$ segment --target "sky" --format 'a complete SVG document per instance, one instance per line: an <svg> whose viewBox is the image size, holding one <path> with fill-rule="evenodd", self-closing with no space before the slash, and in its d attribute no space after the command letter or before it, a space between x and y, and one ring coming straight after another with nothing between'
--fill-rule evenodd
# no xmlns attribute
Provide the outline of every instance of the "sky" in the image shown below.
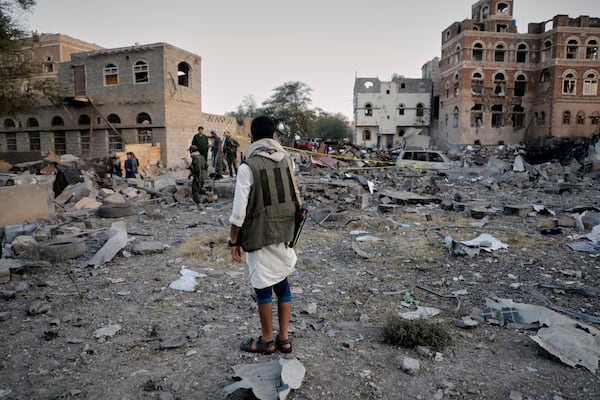
<svg viewBox="0 0 600 400"><path fill-rule="evenodd" d="M470 18L474 0L422 0L418 1L384 0L252 0L101 0L38 0L32 11L19 16L25 29L42 33L60 33L107 48L164 42L202 56L202 112L220 114L236 110L247 96L253 96L258 106L273 94L275 88L287 82L301 81L311 88L312 105L330 113L340 113L352 120L352 100L355 77L375 77L385 81L390 80L394 73L410 78L421 78L421 66L441 53L441 31L455 22ZM600 2L596 0L514 0L513 16L521 33L526 32L528 23L546 21L557 15L600 17Z"/></svg>

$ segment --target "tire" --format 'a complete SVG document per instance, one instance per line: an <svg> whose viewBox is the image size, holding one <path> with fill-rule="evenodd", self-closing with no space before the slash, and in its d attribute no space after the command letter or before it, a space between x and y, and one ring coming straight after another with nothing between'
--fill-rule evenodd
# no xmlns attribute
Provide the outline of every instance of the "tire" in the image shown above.
<svg viewBox="0 0 600 400"><path fill-rule="evenodd" d="M86 250L86 244L84 239L80 238L57 238L59 239L54 239L47 242L40 243L38 246L40 257L53 260L64 260L77 258L85 254Z"/></svg>
<svg viewBox="0 0 600 400"><path fill-rule="evenodd" d="M135 211L133 207L130 203L108 203L100 206L98 210L98 216L105 218L116 218L134 215Z"/></svg>

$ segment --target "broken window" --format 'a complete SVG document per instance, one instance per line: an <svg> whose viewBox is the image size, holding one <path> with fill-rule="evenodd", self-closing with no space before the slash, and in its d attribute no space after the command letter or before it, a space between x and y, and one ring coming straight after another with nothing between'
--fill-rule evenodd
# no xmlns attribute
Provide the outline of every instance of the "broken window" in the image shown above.
<svg viewBox="0 0 600 400"><path fill-rule="evenodd" d="M505 53L506 53L504 44L500 43L496 46L495 50L494 57L495 62L505 62Z"/></svg>
<svg viewBox="0 0 600 400"><path fill-rule="evenodd" d="M539 125L541 126L545 126L546 122L546 113L543 111L540 112L539 121Z"/></svg>
<svg viewBox="0 0 600 400"><path fill-rule="evenodd" d="M563 76L563 88L562 93L568 95L575 95L576 93L576 82L577 82L575 73L570 71L567 71Z"/></svg>
<svg viewBox="0 0 600 400"><path fill-rule="evenodd" d="M583 95L585 95L596 96L598 92L598 76L596 72L590 72L585 75L583 86Z"/></svg>
<svg viewBox="0 0 600 400"><path fill-rule="evenodd" d="M476 43L473 45L472 56L473 60L476 61L482 61L483 59L484 51L483 44L481 43Z"/></svg>
<svg viewBox="0 0 600 400"><path fill-rule="evenodd" d="M445 92L446 98L450 98L449 97L450 82L446 80L445 86Z"/></svg>
<svg viewBox="0 0 600 400"><path fill-rule="evenodd" d="M26 127L30 127L28 128L35 127L39 127L39 124L36 118L31 117L27 119L26 123Z"/></svg>
<svg viewBox="0 0 600 400"><path fill-rule="evenodd" d="M89 116L86 114L81 114L78 120L78 124L81 125L90 125L91 120Z"/></svg>
<svg viewBox="0 0 600 400"><path fill-rule="evenodd" d="M523 107L518 105L517 105L513 107L512 113L512 117L513 127L516 129L520 129L525 127L525 111Z"/></svg>
<svg viewBox="0 0 600 400"><path fill-rule="evenodd" d="M58 155L62 155L67 154L66 141L66 135L65 131L57 131L53 132L53 142L54 152Z"/></svg>
<svg viewBox="0 0 600 400"><path fill-rule="evenodd" d="M373 109L372 104L368 103L366 104L365 105L365 116L372 116L373 114Z"/></svg>
<svg viewBox="0 0 600 400"><path fill-rule="evenodd" d="M476 72L472 74L471 87L471 94L479 96L483 95L483 77L481 73L477 72Z"/></svg>
<svg viewBox="0 0 600 400"><path fill-rule="evenodd" d="M367 129L363 131L363 136L362 134L363 140L364 141L370 141L371 139L371 134L370 130Z"/></svg>
<svg viewBox="0 0 600 400"><path fill-rule="evenodd" d="M504 24L497 24L496 27L496 32L506 32L508 29L508 25Z"/></svg>
<svg viewBox="0 0 600 400"><path fill-rule="evenodd" d="M416 106L416 116L419 117L423 117L424 115L424 105L422 103L418 103Z"/></svg>
<svg viewBox="0 0 600 400"><path fill-rule="evenodd" d="M506 79L504 74L502 73L497 73L494 77L494 95L497 96L505 96L506 94Z"/></svg>
<svg viewBox="0 0 600 400"><path fill-rule="evenodd" d="M30 151L37 151L41 150L41 141L40 134L39 130L34 132L28 132L29 148Z"/></svg>
<svg viewBox="0 0 600 400"><path fill-rule="evenodd" d="M64 122L62 118L59 116L55 116L51 121L51 125L54 126L64 126Z"/></svg>
<svg viewBox="0 0 600 400"><path fill-rule="evenodd" d="M504 109L503 105L499 104L495 104L497 105L492 105L491 109L492 115L492 127L498 128L504 126Z"/></svg>
<svg viewBox="0 0 600 400"><path fill-rule="evenodd" d="M528 48L526 44L519 44L517 48L516 57L516 62L519 63L526 63L528 60Z"/></svg>
<svg viewBox="0 0 600 400"><path fill-rule="evenodd" d="M482 104L475 104L471 109L471 127L481 127L483 123L483 108Z"/></svg>
<svg viewBox="0 0 600 400"><path fill-rule="evenodd" d="M53 73L54 71L54 66L51 55L45 57L44 62L42 62L42 69L43 73Z"/></svg>
<svg viewBox="0 0 600 400"><path fill-rule="evenodd" d="M143 83L149 83L149 66L147 62L142 60L137 60L133 66L134 80L134 84Z"/></svg>
<svg viewBox="0 0 600 400"><path fill-rule="evenodd" d="M542 61L546 61L552 58L552 42L549 40L548 40L544 42L542 50Z"/></svg>
<svg viewBox="0 0 600 400"><path fill-rule="evenodd" d="M562 123L565 125L569 125L571 121L571 112L569 111L564 111L563 114Z"/></svg>
<svg viewBox="0 0 600 400"><path fill-rule="evenodd" d="M459 118L459 108L457 107L455 107L453 111L453 128L458 128Z"/></svg>
<svg viewBox="0 0 600 400"><path fill-rule="evenodd" d="M455 59L455 63L458 64L461 60L461 50L462 50L460 46L457 46L455 50L455 54L454 55Z"/></svg>
<svg viewBox="0 0 600 400"><path fill-rule="evenodd" d="M402 129L401 128L398 132L398 136L401 137L403 137L405 133L406 132Z"/></svg>
<svg viewBox="0 0 600 400"><path fill-rule="evenodd" d="M398 108L399 110L399 115L404 115L405 113L405 106L404 104L400 104Z"/></svg>
<svg viewBox="0 0 600 400"><path fill-rule="evenodd" d="M484 6L481 11L481 19L484 20L488 18L489 14L489 8L488 6Z"/></svg>
<svg viewBox="0 0 600 400"><path fill-rule="evenodd" d="M6 119L4 122L4 128L14 128L16 127L15 122L11 119Z"/></svg>
<svg viewBox="0 0 600 400"><path fill-rule="evenodd" d="M515 83L514 96L518 97L522 97L525 96L527 89L527 79L525 75L524 74L520 74L518 75L517 75Z"/></svg>
<svg viewBox="0 0 600 400"><path fill-rule="evenodd" d="M454 79L454 97L459 97L460 91L460 87L459 89L460 84L459 79L459 75L457 74L455 74Z"/></svg>
<svg viewBox="0 0 600 400"><path fill-rule="evenodd" d="M589 59L597 60L598 58L598 41L594 39L590 39L587 43L586 50L586 58Z"/></svg>
<svg viewBox="0 0 600 400"><path fill-rule="evenodd" d="M600 113L596 111L592 113L590 117L592 126L593 125L600 125Z"/></svg>
<svg viewBox="0 0 600 400"><path fill-rule="evenodd" d="M569 59L574 59L578 58L577 55L579 43L576 39L571 39L567 42L566 53L566 58Z"/></svg>
<svg viewBox="0 0 600 400"><path fill-rule="evenodd" d="M510 14L510 10L508 4L504 3L498 3L497 6L497 14L508 15Z"/></svg>
<svg viewBox="0 0 600 400"><path fill-rule="evenodd" d="M121 128L117 129L113 127L109 131L108 139L109 143L109 153L119 152L124 150L124 146L123 141L121 134ZM115 114L110 114L107 118L108 122L113 125L121 123L120 117Z"/></svg>
<svg viewBox="0 0 600 400"><path fill-rule="evenodd" d="M540 83L543 83L540 86L543 92L545 92L549 90L551 83L551 75L550 70L547 69L543 70L540 76Z"/></svg>
<svg viewBox="0 0 600 400"><path fill-rule="evenodd" d="M579 111L576 116L576 121L577 125L584 125L585 123L585 112L581 111Z"/></svg>
<svg viewBox="0 0 600 400"><path fill-rule="evenodd" d="M180 86L184 86L189 87L190 83L190 78L191 66L186 62L180 62L178 65L178 74L177 72L178 79L178 83Z"/></svg>
<svg viewBox="0 0 600 400"><path fill-rule="evenodd" d="M138 143L143 144L153 144L152 129L148 126L151 124L151 120L150 116L146 113L139 113L136 119L137 124L141 124L144 126L137 129Z"/></svg>
<svg viewBox="0 0 600 400"><path fill-rule="evenodd" d="M114 64L109 64L104 67L104 86L118 85L118 67Z"/></svg>
<svg viewBox="0 0 600 400"><path fill-rule="evenodd" d="M17 151L17 138L16 133L7 133L5 134L6 140L6 150L9 151Z"/></svg>

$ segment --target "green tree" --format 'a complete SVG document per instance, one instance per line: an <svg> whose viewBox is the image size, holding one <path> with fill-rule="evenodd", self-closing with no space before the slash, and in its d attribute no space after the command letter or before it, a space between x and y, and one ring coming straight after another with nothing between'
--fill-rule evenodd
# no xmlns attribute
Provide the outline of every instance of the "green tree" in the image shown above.
<svg viewBox="0 0 600 400"><path fill-rule="evenodd" d="M352 135L352 131L349 125L348 119L342 113L332 114L322 113L317 119L315 125L315 136L325 139L341 140L346 139L351 139Z"/></svg>
<svg viewBox="0 0 600 400"><path fill-rule="evenodd" d="M56 85L45 80L31 81L31 75L39 71L38 67L30 61L22 50L20 41L24 36L24 32L18 21L23 12L30 11L36 4L36 0L0 0L0 115L14 115L28 111L37 105L41 96L56 94Z"/></svg>
<svg viewBox="0 0 600 400"><path fill-rule="evenodd" d="M253 118L257 116L262 114L261 109L257 107L256 101L253 95L249 94L250 95L245 96L241 103L238 107L236 111L226 113L225 116L235 117L239 126L243 125L245 118Z"/></svg>
<svg viewBox="0 0 600 400"><path fill-rule="evenodd" d="M294 82L287 82L280 86L273 89L274 94L263 102L263 112L274 120L280 134L287 138L289 145L293 140L295 135L299 135L302 137L314 137L314 123L316 119L316 113L310 107L312 101L310 96L312 89L303 82L296 81Z"/></svg>

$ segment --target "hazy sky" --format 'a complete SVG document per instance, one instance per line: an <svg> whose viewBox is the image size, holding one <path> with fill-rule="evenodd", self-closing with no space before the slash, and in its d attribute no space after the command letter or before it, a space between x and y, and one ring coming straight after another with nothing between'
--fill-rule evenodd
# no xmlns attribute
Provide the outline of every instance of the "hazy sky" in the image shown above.
<svg viewBox="0 0 600 400"><path fill-rule="evenodd" d="M388 81L394 73L412 78L421 78L421 65L440 54L442 31L454 22L470 18L473 0L428 0L412 1L390 0L306 0L300 1L278 0L101 0L38 0L32 13L25 13L23 26L41 33L61 33L108 48L165 42L202 56L202 92L204 112L220 114L237 109L246 95L253 95L258 105L272 95L274 88L288 81L304 81L312 90L312 106L333 113L341 112L351 120L354 77L377 77ZM514 17L520 32L526 32L528 23L545 21L558 14L567 14L574 18L583 15L600 18L600 0L515 0Z"/></svg>

